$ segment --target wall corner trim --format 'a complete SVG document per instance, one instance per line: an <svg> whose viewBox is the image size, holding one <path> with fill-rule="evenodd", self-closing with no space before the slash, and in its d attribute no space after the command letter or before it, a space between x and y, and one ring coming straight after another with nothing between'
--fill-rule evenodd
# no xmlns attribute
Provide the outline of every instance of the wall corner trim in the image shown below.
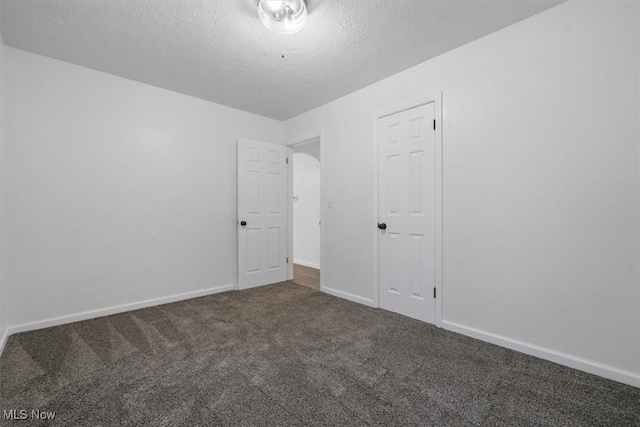
<svg viewBox="0 0 640 427"><path fill-rule="evenodd" d="M636 387L640 387L640 374L624 370L548 348L513 339L456 323L446 320L442 320L442 327L446 330L458 333L503 347L582 371Z"/></svg>
<svg viewBox="0 0 640 427"><path fill-rule="evenodd" d="M9 327L5 335L8 336L19 333L25 332L82 321L121 313L135 310L150 307L196 298L228 291L233 290L235 286L232 284L216 287L190 292L125 304L94 310L28 323L12 326Z"/></svg>

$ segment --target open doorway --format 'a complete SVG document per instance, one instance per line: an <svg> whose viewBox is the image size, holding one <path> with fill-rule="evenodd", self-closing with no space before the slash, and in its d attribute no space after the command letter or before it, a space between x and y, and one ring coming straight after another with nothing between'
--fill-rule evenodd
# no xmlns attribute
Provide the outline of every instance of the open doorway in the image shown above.
<svg viewBox="0 0 640 427"><path fill-rule="evenodd" d="M291 145L292 155L291 175L292 179L291 192L291 222L290 229L292 233L291 243L293 266L293 282L303 286L320 289L321 251L321 173L320 139L319 137Z"/></svg>

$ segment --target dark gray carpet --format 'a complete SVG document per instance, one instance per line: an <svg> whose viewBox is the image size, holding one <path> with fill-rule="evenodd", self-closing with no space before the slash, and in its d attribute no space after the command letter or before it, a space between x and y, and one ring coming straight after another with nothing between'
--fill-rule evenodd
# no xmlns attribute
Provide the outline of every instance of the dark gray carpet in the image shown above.
<svg viewBox="0 0 640 427"><path fill-rule="evenodd" d="M640 390L449 332L389 312L364 307L295 284L285 283L246 291L232 292L11 336L0 362L0 409L37 409L57 412L55 420L41 425L92 426L301 425L487 425L640 426ZM1 421L6 425L34 425L34 421Z"/></svg>

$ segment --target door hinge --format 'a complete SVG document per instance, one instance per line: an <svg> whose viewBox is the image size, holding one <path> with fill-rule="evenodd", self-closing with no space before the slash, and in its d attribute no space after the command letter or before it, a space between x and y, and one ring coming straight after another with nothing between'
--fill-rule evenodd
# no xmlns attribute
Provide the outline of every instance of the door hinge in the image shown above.
<svg viewBox="0 0 640 427"><path fill-rule="evenodd" d="M433 296L435 300L436 297L436 289L434 286L433 291Z"/></svg>
<svg viewBox="0 0 640 427"><path fill-rule="evenodd" d="M288 265L289 261L289 259L287 256L286 258L286 262Z"/></svg>
<svg viewBox="0 0 640 427"><path fill-rule="evenodd" d="M434 118L433 123L433 130L436 130L436 121Z"/></svg>
<svg viewBox="0 0 640 427"><path fill-rule="evenodd" d="M286 158L286 164L290 163L289 162L289 160L287 156Z"/></svg>

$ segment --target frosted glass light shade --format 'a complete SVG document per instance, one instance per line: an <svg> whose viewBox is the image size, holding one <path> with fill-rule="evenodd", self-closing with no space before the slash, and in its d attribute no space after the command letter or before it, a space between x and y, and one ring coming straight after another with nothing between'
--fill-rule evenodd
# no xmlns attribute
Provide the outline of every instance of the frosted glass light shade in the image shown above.
<svg viewBox="0 0 640 427"><path fill-rule="evenodd" d="M273 31L284 34L292 34L297 32L306 24L307 12L306 6L304 0L286 0L280 1L260 0L258 4L258 15L266 27Z"/></svg>

